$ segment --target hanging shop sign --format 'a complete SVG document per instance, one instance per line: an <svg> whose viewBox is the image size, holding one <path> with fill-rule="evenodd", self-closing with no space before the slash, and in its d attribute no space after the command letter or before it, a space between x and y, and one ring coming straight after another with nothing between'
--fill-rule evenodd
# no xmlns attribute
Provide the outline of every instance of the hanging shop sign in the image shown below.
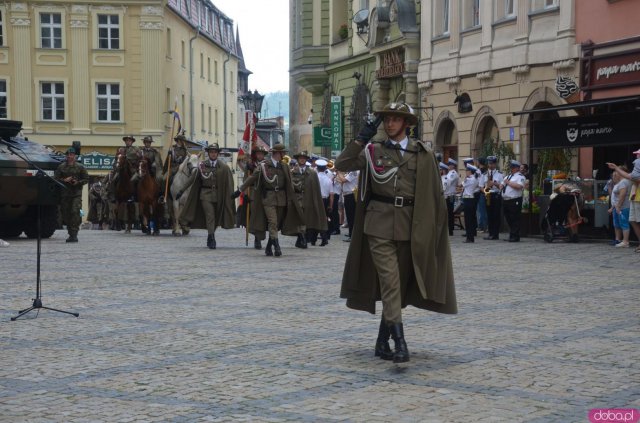
<svg viewBox="0 0 640 423"><path fill-rule="evenodd" d="M332 145L332 128L328 127L316 126L313 129L313 137L314 147L328 147Z"/></svg>
<svg viewBox="0 0 640 423"><path fill-rule="evenodd" d="M109 155L95 151L87 154L83 154L76 160L81 164L88 170L110 170L113 168L115 157L111 155Z"/></svg>
<svg viewBox="0 0 640 423"><path fill-rule="evenodd" d="M331 113L330 117L331 125L331 155L336 158L342 149L343 133L343 123L342 118L343 100L343 96L331 96Z"/></svg>
<svg viewBox="0 0 640 423"><path fill-rule="evenodd" d="M640 85L640 49L626 51L596 56L590 56L586 55L582 58L581 65L581 89L585 91L633 85Z"/></svg>
<svg viewBox="0 0 640 423"><path fill-rule="evenodd" d="M387 51L382 53L380 59L381 66L376 72L377 79L384 79L391 78L402 75L405 71L404 53L404 49L400 48Z"/></svg>
<svg viewBox="0 0 640 423"><path fill-rule="evenodd" d="M603 146L637 144L640 139L638 132L638 123L640 119L640 111L627 112L587 116L578 116L545 120L537 120L533 122L533 140L532 149L549 148L574 148L590 146Z"/></svg>

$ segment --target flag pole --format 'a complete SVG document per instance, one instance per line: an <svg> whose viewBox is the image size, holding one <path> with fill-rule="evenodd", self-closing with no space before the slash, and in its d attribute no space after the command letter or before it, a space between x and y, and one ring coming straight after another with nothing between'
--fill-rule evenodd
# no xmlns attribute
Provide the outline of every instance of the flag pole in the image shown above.
<svg viewBox="0 0 640 423"><path fill-rule="evenodd" d="M250 187L249 189L248 187L245 197L244 201L246 206L246 210L245 239L245 246L248 246L249 234L249 229L248 229L250 217L250 202L246 200L249 198L251 191Z"/></svg>
<svg viewBox="0 0 640 423"><path fill-rule="evenodd" d="M164 198L163 198L165 205L167 201L167 200L169 185L169 181L171 173L171 163L172 161L170 157L171 151L171 138L173 138L174 137L173 132L174 134L176 116L174 110L171 132L171 137L169 141L169 148L167 156L168 162L166 177L165 186Z"/></svg>

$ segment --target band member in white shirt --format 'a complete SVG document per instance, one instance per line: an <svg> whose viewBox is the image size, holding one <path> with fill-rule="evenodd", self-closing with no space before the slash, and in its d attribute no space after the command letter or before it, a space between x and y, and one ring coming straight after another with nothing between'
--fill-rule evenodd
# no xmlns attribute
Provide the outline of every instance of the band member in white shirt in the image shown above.
<svg viewBox="0 0 640 423"><path fill-rule="evenodd" d="M477 174L478 169L474 166L470 164L466 164L466 176L463 182L463 189L462 194L464 210L464 214L466 238L465 243L474 243L474 238L477 234L477 220L476 213L478 192L480 188L478 175Z"/></svg>
<svg viewBox="0 0 640 423"><path fill-rule="evenodd" d="M342 192L345 212L345 216L348 226L348 234L345 241L350 241L353 227L353 222L355 217L356 201L354 191L356 189L359 175L359 171L354 171L348 172L343 175L344 182L342 184Z"/></svg>
<svg viewBox="0 0 640 423"><path fill-rule="evenodd" d="M504 241L513 242L520 242L520 217L522 205L522 199L525 182L525 178L519 171L521 164L515 160L510 161L511 174L505 178L502 184L503 210L505 218L509 227L510 234L509 239Z"/></svg>
<svg viewBox="0 0 640 423"><path fill-rule="evenodd" d="M487 159L488 170L482 176L480 180L480 184L484 191L489 190L489 196L485 199L487 200L488 236L484 237L485 240L495 240L499 239L499 232L501 221L502 204L501 187L504 177L502 173L496 168L497 164L497 156L488 156Z"/></svg>
<svg viewBox="0 0 640 423"><path fill-rule="evenodd" d="M326 171L328 162L323 159L316 160L316 162L321 194L328 219L332 214L333 207L338 205L334 203L334 190L333 179L330 173ZM328 243L330 229L321 233L321 238L322 240L320 246L326 246ZM310 241L315 247L316 240L312 237ZM328 225L331 229L331 223L329 220Z"/></svg>
<svg viewBox="0 0 640 423"><path fill-rule="evenodd" d="M439 165L441 180L443 188L443 192L444 191L446 187L445 183L446 181L446 177L448 170L448 166L442 162L439 162Z"/></svg>
<svg viewBox="0 0 640 423"><path fill-rule="evenodd" d="M444 194L448 212L448 221L449 235L452 236L454 228L454 208L455 198L459 181L459 176L456 170L457 162L456 160L449 158L447 163L449 170L445 178Z"/></svg>

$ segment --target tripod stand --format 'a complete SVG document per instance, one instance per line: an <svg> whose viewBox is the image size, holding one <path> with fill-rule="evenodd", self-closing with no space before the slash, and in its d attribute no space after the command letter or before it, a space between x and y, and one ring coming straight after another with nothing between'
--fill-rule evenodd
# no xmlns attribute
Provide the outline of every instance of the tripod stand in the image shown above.
<svg viewBox="0 0 640 423"><path fill-rule="evenodd" d="M78 317L79 313L72 312L46 307L42 305L41 292L40 264L41 260L41 203L40 198L38 198L37 211L37 268L36 291L36 298L33 299L33 303L31 307L21 310L17 316L11 318L12 322L33 310L44 309L73 315L73 316ZM36 176L39 180L38 193L42 188L44 175L46 175L44 171L36 166L38 170ZM58 184L60 182L53 180ZM34 167L36 165L31 163Z"/></svg>

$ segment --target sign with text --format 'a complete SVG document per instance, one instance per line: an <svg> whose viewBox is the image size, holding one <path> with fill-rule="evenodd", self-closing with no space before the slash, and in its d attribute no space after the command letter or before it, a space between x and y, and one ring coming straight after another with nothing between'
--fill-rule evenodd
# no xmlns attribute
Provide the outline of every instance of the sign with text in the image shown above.
<svg viewBox="0 0 640 423"><path fill-rule="evenodd" d="M401 48L388 51L382 53L380 57L380 68L376 72L377 79L381 79L390 78L402 75L405 71L404 54L404 50Z"/></svg>
<svg viewBox="0 0 640 423"><path fill-rule="evenodd" d="M332 129L329 127L315 126L313 129L313 137L314 147L328 147L332 145Z"/></svg>
<svg viewBox="0 0 640 423"><path fill-rule="evenodd" d="M331 124L331 151L342 151L343 133L342 111L343 105L343 96L331 96L331 116L330 120Z"/></svg>
<svg viewBox="0 0 640 423"><path fill-rule="evenodd" d="M638 123L640 119L640 111L627 112L601 115L569 117L545 120L538 120L533 122L533 140L532 149L549 148L575 148L589 146L608 146L613 145L636 144L640 143L640 136L638 132Z"/></svg>
<svg viewBox="0 0 640 423"><path fill-rule="evenodd" d="M633 51L620 52L598 56L588 56L583 58L581 62L581 90L594 90L621 86L640 85L640 50L631 50Z"/></svg>
<svg viewBox="0 0 640 423"><path fill-rule="evenodd" d="M88 170L111 170L115 160L115 156L109 155L95 151L92 152L87 154L83 154L78 157L77 161L81 164Z"/></svg>

